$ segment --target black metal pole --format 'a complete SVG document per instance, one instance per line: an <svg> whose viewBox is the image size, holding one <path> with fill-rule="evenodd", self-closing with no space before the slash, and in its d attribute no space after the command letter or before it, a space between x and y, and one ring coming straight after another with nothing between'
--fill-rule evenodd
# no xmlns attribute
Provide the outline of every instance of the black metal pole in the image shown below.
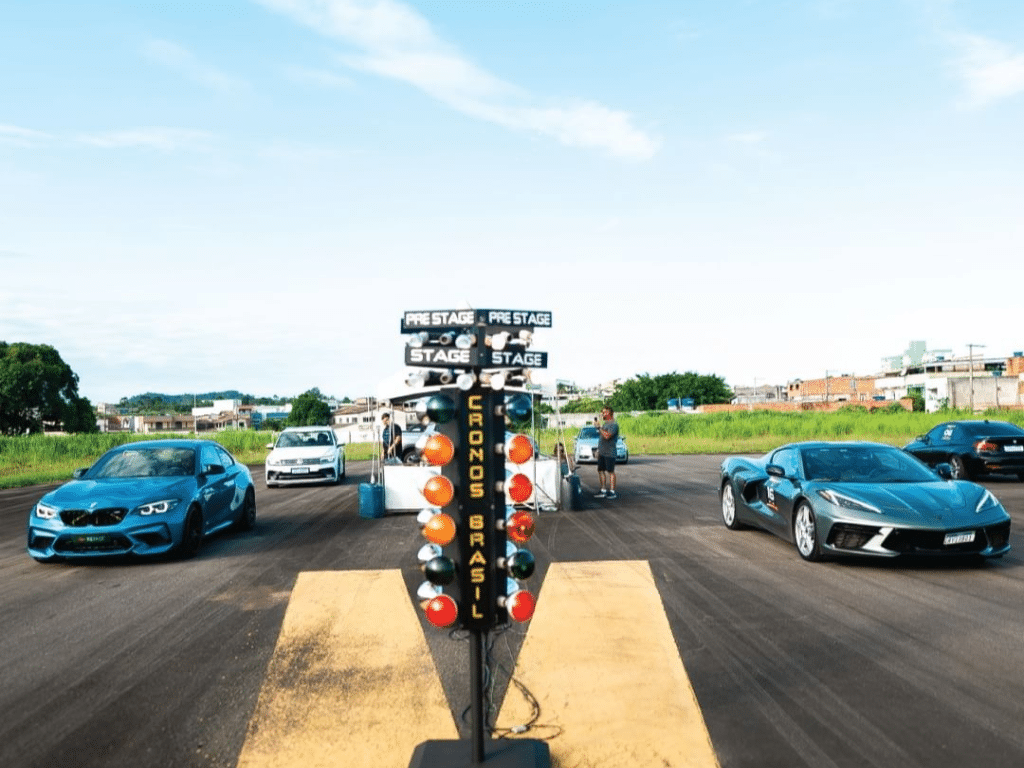
<svg viewBox="0 0 1024 768"><path fill-rule="evenodd" d="M472 759L474 765L485 763L485 718L484 695L484 632L478 629L472 630L470 666L471 670L471 695Z"/></svg>

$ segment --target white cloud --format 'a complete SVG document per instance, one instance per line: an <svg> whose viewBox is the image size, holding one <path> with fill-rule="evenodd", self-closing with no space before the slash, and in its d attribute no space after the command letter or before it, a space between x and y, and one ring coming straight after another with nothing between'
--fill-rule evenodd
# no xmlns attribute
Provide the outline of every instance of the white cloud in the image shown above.
<svg viewBox="0 0 1024 768"><path fill-rule="evenodd" d="M51 138L48 134L34 130L11 125L0 124L0 144L6 144L24 147L31 147L40 145Z"/></svg>
<svg viewBox="0 0 1024 768"><path fill-rule="evenodd" d="M354 68L409 83L462 113L515 130L527 131L551 137L566 145L604 150L614 156L633 159L649 159L658 151L659 141L634 126L632 117L628 113L588 101L560 106L522 106L513 102L529 101L532 96L480 68L434 34L429 22L408 5L390 0L256 0L267 7L279 11L324 35L345 41L361 49L363 53L345 56L341 61Z"/></svg>
<svg viewBox="0 0 1024 768"><path fill-rule="evenodd" d="M957 77L963 81L968 91L962 105L968 108L977 108L1024 92L1024 53L1015 52L1000 42L978 35L965 34L953 37L953 43L959 50L959 54L953 64Z"/></svg>
<svg viewBox="0 0 1024 768"><path fill-rule="evenodd" d="M168 152L185 149L190 150L204 149L211 136L206 132L166 127L144 127L139 128L78 135L77 140L82 143L107 149L128 148L140 148Z"/></svg>
<svg viewBox="0 0 1024 768"><path fill-rule="evenodd" d="M149 60L183 74L192 80L210 89L226 93L249 90L248 84L201 61L189 50L173 42L156 39L147 42L143 47L143 53Z"/></svg>

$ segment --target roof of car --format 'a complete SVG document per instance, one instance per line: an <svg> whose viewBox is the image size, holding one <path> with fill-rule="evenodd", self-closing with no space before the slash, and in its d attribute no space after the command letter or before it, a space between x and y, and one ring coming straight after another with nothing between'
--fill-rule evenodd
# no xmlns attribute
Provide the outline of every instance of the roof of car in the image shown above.
<svg viewBox="0 0 1024 768"><path fill-rule="evenodd" d="M327 425L322 425L320 426L298 426L286 427L282 432L291 432L314 431L323 431L331 428Z"/></svg>

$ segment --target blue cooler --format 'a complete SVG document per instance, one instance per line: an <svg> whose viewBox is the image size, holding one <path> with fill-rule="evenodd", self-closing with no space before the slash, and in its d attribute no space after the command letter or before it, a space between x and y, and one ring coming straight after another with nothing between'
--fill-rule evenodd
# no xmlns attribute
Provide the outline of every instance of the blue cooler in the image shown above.
<svg viewBox="0 0 1024 768"><path fill-rule="evenodd" d="M381 484L369 483L361 483L359 486L359 515L364 518L383 518L385 513L384 492L384 486Z"/></svg>

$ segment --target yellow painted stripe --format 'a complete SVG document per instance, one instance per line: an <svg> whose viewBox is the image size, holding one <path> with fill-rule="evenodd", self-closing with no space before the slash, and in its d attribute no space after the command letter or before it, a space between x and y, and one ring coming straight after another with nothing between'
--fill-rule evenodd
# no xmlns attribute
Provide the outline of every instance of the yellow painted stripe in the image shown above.
<svg viewBox="0 0 1024 768"><path fill-rule="evenodd" d="M563 768L683 767L712 768L718 763L697 702L676 647L647 561L613 562L553 563L549 569L517 663L516 676L540 703L539 727L523 736L534 738L548 737L553 764ZM498 727L507 728L530 721L532 708L514 686L510 686L500 713Z"/></svg>
<svg viewBox="0 0 1024 768"><path fill-rule="evenodd" d="M458 738L457 730L413 606L399 570L305 573L299 575L288 606L276 648L238 762L239 768L339 768L406 768L416 746L425 740Z"/></svg>

